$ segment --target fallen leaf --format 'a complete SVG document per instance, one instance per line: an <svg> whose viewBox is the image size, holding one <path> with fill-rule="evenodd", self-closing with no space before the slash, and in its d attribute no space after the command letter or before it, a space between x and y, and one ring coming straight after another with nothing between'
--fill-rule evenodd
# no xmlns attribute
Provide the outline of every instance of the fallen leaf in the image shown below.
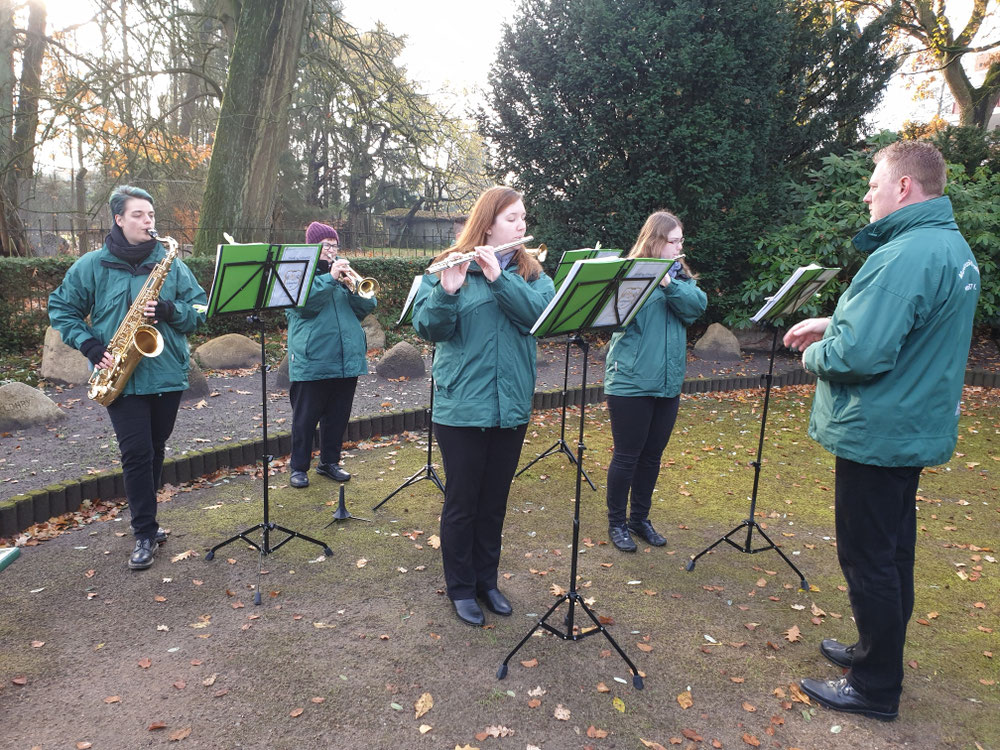
<svg viewBox="0 0 1000 750"><path fill-rule="evenodd" d="M119 703L121 702L121 697L117 695L112 696L104 698L104 703L108 704Z"/></svg>
<svg viewBox="0 0 1000 750"><path fill-rule="evenodd" d="M802 637L799 629L797 625L793 625L787 630L783 634L784 638L790 642L794 642L801 641Z"/></svg>
<svg viewBox="0 0 1000 750"><path fill-rule="evenodd" d="M608 737L608 732L605 730L597 728L591 724L587 730L586 734L590 738L602 739Z"/></svg>
<svg viewBox="0 0 1000 750"><path fill-rule="evenodd" d="M522 666L528 668L532 668L538 666L538 662L537 658L533 658L529 660L521 661Z"/></svg>
<svg viewBox="0 0 1000 750"><path fill-rule="evenodd" d="M188 549L176 555L171 558L171 562L174 563L188 559L194 556L198 556L194 549Z"/></svg>
<svg viewBox="0 0 1000 750"><path fill-rule="evenodd" d="M367 565L368 561L366 558L361 558L356 561L356 567L360 569L360 568L364 568Z"/></svg>
<svg viewBox="0 0 1000 750"><path fill-rule="evenodd" d="M646 748L650 748L652 750L667 750L664 746L657 742L644 739L640 737L640 741Z"/></svg>
<svg viewBox="0 0 1000 750"><path fill-rule="evenodd" d="M570 718L571 713L569 709L565 708L562 704L558 704L554 711L554 717L559 720L566 721Z"/></svg>
<svg viewBox="0 0 1000 750"><path fill-rule="evenodd" d="M692 695L690 691L685 691L677 695L676 699L681 708L686 710L692 706L693 702Z"/></svg>
<svg viewBox="0 0 1000 750"><path fill-rule="evenodd" d="M743 701L742 706L743 709L748 712L756 712L757 708L753 705L748 702Z"/></svg>
<svg viewBox="0 0 1000 750"><path fill-rule="evenodd" d="M754 747L760 746L760 740L753 736L748 733L744 733L742 738L745 743Z"/></svg>
<svg viewBox="0 0 1000 750"><path fill-rule="evenodd" d="M797 684L793 683L789 685L789 691L793 701L803 703L807 705L812 705L809 696L803 693Z"/></svg>
<svg viewBox="0 0 1000 750"><path fill-rule="evenodd" d="M213 673L213 674L206 678L202 682L203 686L209 687L213 686L217 678L217 673Z"/></svg>
<svg viewBox="0 0 1000 750"><path fill-rule="evenodd" d="M188 727L177 730L169 735L169 741L178 741L182 740L186 738L191 734L192 729L191 727Z"/></svg>
<svg viewBox="0 0 1000 750"><path fill-rule="evenodd" d="M87 750L92 747L92 743L85 741L76 742L75 747L79 750Z"/></svg>
<svg viewBox="0 0 1000 750"><path fill-rule="evenodd" d="M172 684L176 689L181 690L185 689L186 685L187 684L183 681L177 681Z"/></svg>
<svg viewBox="0 0 1000 750"><path fill-rule="evenodd" d="M438 535L431 535L427 541L430 546L434 549L440 549L440 540Z"/></svg>
<svg viewBox="0 0 1000 750"><path fill-rule="evenodd" d="M636 643L637 647L642 651L647 653L652 651L654 649L651 645L644 643Z"/></svg>
<svg viewBox="0 0 1000 750"><path fill-rule="evenodd" d="M623 713L625 712L626 708L624 701L619 697L615 697L612 702L613 707L620 712Z"/></svg>
<svg viewBox="0 0 1000 750"><path fill-rule="evenodd" d="M152 731L163 729L167 726L164 722L160 721L153 721L147 728L147 730Z"/></svg>
<svg viewBox="0 0 1000 750"><path fill-rule="evenodd" d="M27 676L17 676L12 679L13 684L20 686L25 686L27 683Z"/></svg>
<svg viewBox="0 0 1000 750"><path fill-rule="evenodd" d="M294 718L300 716L304 712L303 708L299 707L292 710L289 715Z"/></svg>
<svg viewBox="0 0 1000 750"><path fill-rule="evenodd" d="M143 658L137 662L138 666L143 669L148 669L151 665L151 659L147 658Z"/></svg>
<svg viewBox="0 0 1000 750"><path fill-rule="evenodd" d="M541 701L537 698L533 698L527 702L528 708L536 708L541 705Z"/></svg>
<svg viewBox="0 0 1000 750"><path fill-rule="evenodd" d="M597 691L600 693L606 693L610 692L610 688L603 682L599 682L596 687Z"/></svg>
<svg viewBox="0 0 1000 750"><path fill-rule="evenodd" d="M434 703L432 696L429 692L424 692L414 704L415 714L414 718L419 719L429 711L433 707Z"/></svg>

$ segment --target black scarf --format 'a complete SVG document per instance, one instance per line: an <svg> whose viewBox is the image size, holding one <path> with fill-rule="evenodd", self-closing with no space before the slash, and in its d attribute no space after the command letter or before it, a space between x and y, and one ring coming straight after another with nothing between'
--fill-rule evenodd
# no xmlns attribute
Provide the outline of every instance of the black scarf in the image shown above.
<svg viewBox="0 0 1000 750"><path fill-rule="evenodd" d="M121 227L115 223L106 237L105 243L111 254L135 267L139 266L155 248L158 240L151 238L147 241L134 245L130 244L124 236Z"/></svg>

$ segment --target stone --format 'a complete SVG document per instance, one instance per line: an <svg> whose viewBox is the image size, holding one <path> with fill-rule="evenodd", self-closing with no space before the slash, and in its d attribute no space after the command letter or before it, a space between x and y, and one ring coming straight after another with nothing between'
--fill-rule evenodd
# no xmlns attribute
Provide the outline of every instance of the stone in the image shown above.
<svg viewBox="0 0 1000 750"><path fill-rule="evenodd" d="M8 431L56 422L67 418L66 414L47 396L39 390L20 382L12 382L0 387L0 431Z"/></svg>
<svg viewBox="0 0 1000 750"><path fill-rule="evenodd" d="M726 328L718 323L713 323L708 328L706 332L694 346L694 355L700 359L715 361L729 361L741 359L741 353L739 344L735 336Z"/></svg>
<svg viewBox="0 0 1000 750"><path fill-rule="evenodd" d="M419 351L411 344L404 341L396 344L386 352L376 365L376 370L379 377L387 379L397 379L405 377L411 380L422 378L426 375L426 367Z"/></svg>
<svg viewBox="0 0 1000 750"><path fill-rule="evenodd" d="M53 257L70 252L70 246L68 241L60 235L52 232L41 232L37 229L28 229L26 233L33 257Z"/></svg>
<svg viewBox="0 0 1000 750"><path fill-rule="evenodd" d="M87 383L91 373L90 363L82 353L64 343L58 331L50 326L46 331L45 335L40 373L41 378L49 382L73 385Z"/></svg>
<svg viewBox="0 0 1000 750"><path fill-rule="evenodd" d="M207 398L210 393L210 388L206 377L192 357L189 361L188 381L190 386L182 393L182 402L194 399L198 399Z"/></svg>
<svg viewBox="0 0 1000 750"><path fill-rule="evenodd" d="M279 390L286 390L290 388L291 383L290 379L288 358L286 353L276 369L268 373L268 387L273 387Z"/></svg>
<svg viewBox="0 0 1000 750"><path fill-rule="evenodd" d="M733 329L732 333L736 338L740 347L741 351L746 352L770 353L773 340L773 330L752 326L747 328L741 328ZM781 336L779 333L779 350L781 347Z"/></svg>
<svg viewBox="0 0 1000 750"><path fill-rule="evenodd" d="M230 333L210 340L198 347L195 351L194 359L202 368L212 370L243 369L251 368L260 364L260 344L242 334Z"/></svg>
<svg viewBox="0 0 1000 750"><path fill-rule="evenodd" d="M370 314L363 319L361 324L366 336L366 347L368 351L375 349L384 349L386 344L385 333L374 314Z"/></svg>

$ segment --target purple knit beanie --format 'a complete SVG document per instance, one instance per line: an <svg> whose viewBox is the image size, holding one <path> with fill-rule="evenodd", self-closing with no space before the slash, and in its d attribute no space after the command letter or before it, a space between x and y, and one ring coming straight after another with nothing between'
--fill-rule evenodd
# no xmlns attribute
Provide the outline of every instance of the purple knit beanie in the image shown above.
<svg viewBox="0 0 1000 750"><path fill-rule="evenodd" d="M306 242L309 244L320 244L323 239L332 239L339 244L339 237L337 231L331 226L317 222L312 222L306 230Z"/></svg>

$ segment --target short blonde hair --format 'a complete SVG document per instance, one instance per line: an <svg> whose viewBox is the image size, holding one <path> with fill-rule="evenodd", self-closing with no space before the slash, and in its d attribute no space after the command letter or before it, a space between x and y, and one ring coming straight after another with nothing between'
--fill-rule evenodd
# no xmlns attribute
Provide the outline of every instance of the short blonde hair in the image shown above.
<svg viewBox="0 0 1000 750"><path fill-rule="evenodd" d="M874 163L886 162L890 180L897 181L906 175L919 185L925 194L935 197L943 195L947 176L947 167L941 152L933 145L925 141L901 140L881 149L873 157Z"/></svg>

